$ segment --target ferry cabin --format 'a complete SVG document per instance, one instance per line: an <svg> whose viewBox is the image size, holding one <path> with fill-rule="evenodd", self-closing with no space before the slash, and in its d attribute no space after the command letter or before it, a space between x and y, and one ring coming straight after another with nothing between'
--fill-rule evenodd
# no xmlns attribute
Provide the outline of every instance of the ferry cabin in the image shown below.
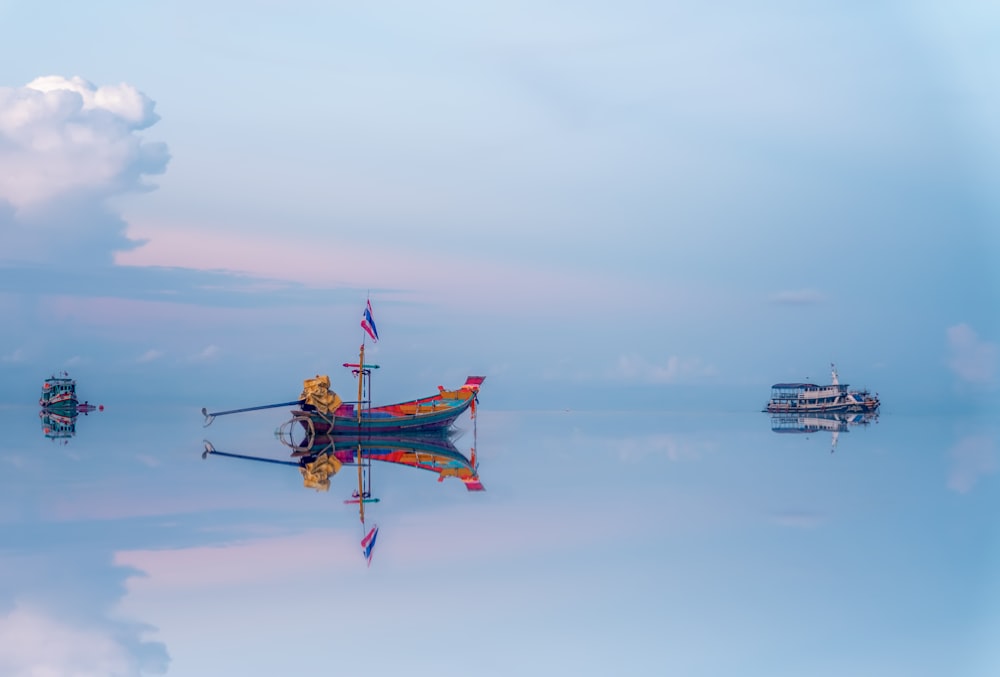
<svg viewBox="0 0 1000 677"><path fill-rule="evenodd" d="M771 404L781 407L792 408L804 407L813 409L820 408L824 405L831 405L842 402L847 393L847 385L829 385L821 386L809 383L779 383L772 385Z"/></svg>

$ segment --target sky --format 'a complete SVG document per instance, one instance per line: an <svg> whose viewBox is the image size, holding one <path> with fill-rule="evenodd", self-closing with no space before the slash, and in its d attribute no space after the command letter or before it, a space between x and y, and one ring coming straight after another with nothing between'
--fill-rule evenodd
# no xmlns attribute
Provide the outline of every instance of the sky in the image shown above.
<svg viewBox="0 0 1000 677"><path fill-rule="evenodd" d="M240 382L240 391L264 397L317 372L326 373L357 352L359 309L370 295L381 329L382 393L399 399L475 372L489 375L497 406L515 407L528 387L560 407L727 402L733 409L761 406L773 381L826 378L835 362L844 381L877 389L886 401L907 409L996 400L998 377L997 273L998 100L990 79L1000 56L988 29L998 18L989 3L959 3L944 13L932 3L885 3L875 7L829 3L600 4L380 5L249 2L245 3L96 4L83 7L14 2L0 4L6 54L1 67L0 310L9 319L0 344L8 401L42 372L71 367L113 392L134 375L171 379L179 392L198 374Z"/></svg>
<svg viewBox="0 0 1000 677"><path fill-rule="evenodd" d="M352 392L353 380L338 366L357 357L362 307L370 297L381 338L367 356L381 365L372 393L377 401L408 399L485 374L481 405L496 411L759 411L776 381L826 381L835 362L842 382L879 392L885 413L909 416L971 410L987 419L1000 407L1000 165L999 9L986 1L932 2L493 2L357 3L261 0L153 3L0 1L0 406L34 405L40 379L60 369L79 378L81 396L114 409L145 399L174 406L224 408L293 399L303 378L328 372L335 390ZM979 469L996 467L995 437L974 438L955 452ZM163 652L119 627L134 648L128 665L157 664Z"/></svg>

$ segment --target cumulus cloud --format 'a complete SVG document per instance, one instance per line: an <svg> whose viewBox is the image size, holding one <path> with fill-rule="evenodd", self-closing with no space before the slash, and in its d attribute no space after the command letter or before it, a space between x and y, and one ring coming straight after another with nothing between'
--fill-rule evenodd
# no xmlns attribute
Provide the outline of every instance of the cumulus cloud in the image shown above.
<svg viewBox="0 0 1000 677"><path fill-rule="evenodd" d="M988 435L974 435L962 438L951 449L949 453L951 464L947 485L949 489L964 494L970 492L981 477L996 472L999 465L994 440Z"/></svg>
<svg viewBox="0 0 1000 677"><path fill-rule="evenodd" d="M637 355L622 355L608 376L629 381L656 384L668 384L680 382L689 379L714 375L716 371L711 365L707 365L697 358L682 359L676 356L671 356L663 363L651 362Z"/></svg>
<svg viewBox="0 0 1000 677"><path fill-rule="evenodd" d="M170 156L164 143L147 142L137 133L158 121L153 101L130 84L98 86L78 77L48 76L37 78L23 87L0 87L0 240L4 258L18 255L29 260L47 260L102 251L109 261L112 252L137 245L124 236L126 225L106 204L107 197L150 188L143 177L164 172Z"/></svg>
<svg viewBox="0 0 1000 677"><path fill-rule="evenodd" d="M996 384L996 380L999 350L997 344L980 339L979 335L968 325L963 323L946 329L949 351L948 366L959 379L966 383L991 386Z"/></svg>
<svg viewBox="0 0 1000 677"><path fill-rule="evenodd" d="M104 196L140 187L143 174L159 173L165 170L168 157L165 144L144 142L134 133L155 123L159 118L153 111L154 103L131 85L96 86L78 77L47 76L38 78L21 88L0 88L0 136L4 151L0 156L0 197L19 211L69 194L88 193Z"/></svg>
<svg viewBox="0 0 1000 677"><path fill-rule="evenodd" d="M771 303L782 305L815 305L823 302L827 299L822 293L814 289L802 289L798 290L787 290L778 292L772 295L769 299Z"/></svg>
<svg viewBox="0 0 1000 677"><path fill-rule="evenodd" d="M34 609L17 606L8 614L0 618L0 672L11 677L33 677L39 675L62 675L68 677L130 677L153 673L160 674L166 672L168 659L162 644L138 642L139 646L129 646L129 642L108 629L81 627L67 623Z"/></svg>

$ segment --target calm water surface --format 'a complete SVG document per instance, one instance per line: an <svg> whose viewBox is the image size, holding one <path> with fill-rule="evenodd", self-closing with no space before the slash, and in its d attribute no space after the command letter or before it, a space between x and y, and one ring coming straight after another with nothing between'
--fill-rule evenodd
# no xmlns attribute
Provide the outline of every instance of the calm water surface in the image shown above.
<svg viewBox="0 0 1000 677"><path fill-rule="evenodd" d="M987 418L881 416L877 423L831 432L775 433L766 414L523 412L480 411L475 438L484 492L468 492L461 481L410 468L374 464L367 523L381 526L370 568L361 554L357 506L343 504L357 484L352 467L334 476L330 492L307 490L296 468L201 455L205 438L220 450L288 459L272 432L286 417L283 409L226 417L203 429L197 408L139 408L123 403L77 420L76 434L64 444L45 438L36 409L0 408L4 437L0 447L0 606L0 674L167 674L174 675L478 674L803 675L1000 675L999 427ZM454 446L468 453L475 439L467 415Z"/></svg>

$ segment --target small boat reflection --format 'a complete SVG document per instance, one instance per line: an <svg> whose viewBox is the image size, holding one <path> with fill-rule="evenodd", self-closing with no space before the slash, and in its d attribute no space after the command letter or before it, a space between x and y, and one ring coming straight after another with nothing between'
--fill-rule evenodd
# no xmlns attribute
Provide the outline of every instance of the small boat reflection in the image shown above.
<svg viewBox="0 0 1000 677"><path fill-rule="evenodd" d="M771 428L774 433L786 433L805 434L821 432L831 432L831 454L835 451L839 438L840 433L849 432L851 427L866 426L878 421L878 412L852 413L841 412L837 413L805 413L794 414L784 413L771 416Z"/></svg>
<svg viewBox="0 0 1000 677"><path fill-rule="evenodd" d="M41 421L42 431L46 438L56 441L62 444L66 444L70 438L74 437L76 432L76 415L64 415L49 411L43 410L39 414Z"/></svg>

